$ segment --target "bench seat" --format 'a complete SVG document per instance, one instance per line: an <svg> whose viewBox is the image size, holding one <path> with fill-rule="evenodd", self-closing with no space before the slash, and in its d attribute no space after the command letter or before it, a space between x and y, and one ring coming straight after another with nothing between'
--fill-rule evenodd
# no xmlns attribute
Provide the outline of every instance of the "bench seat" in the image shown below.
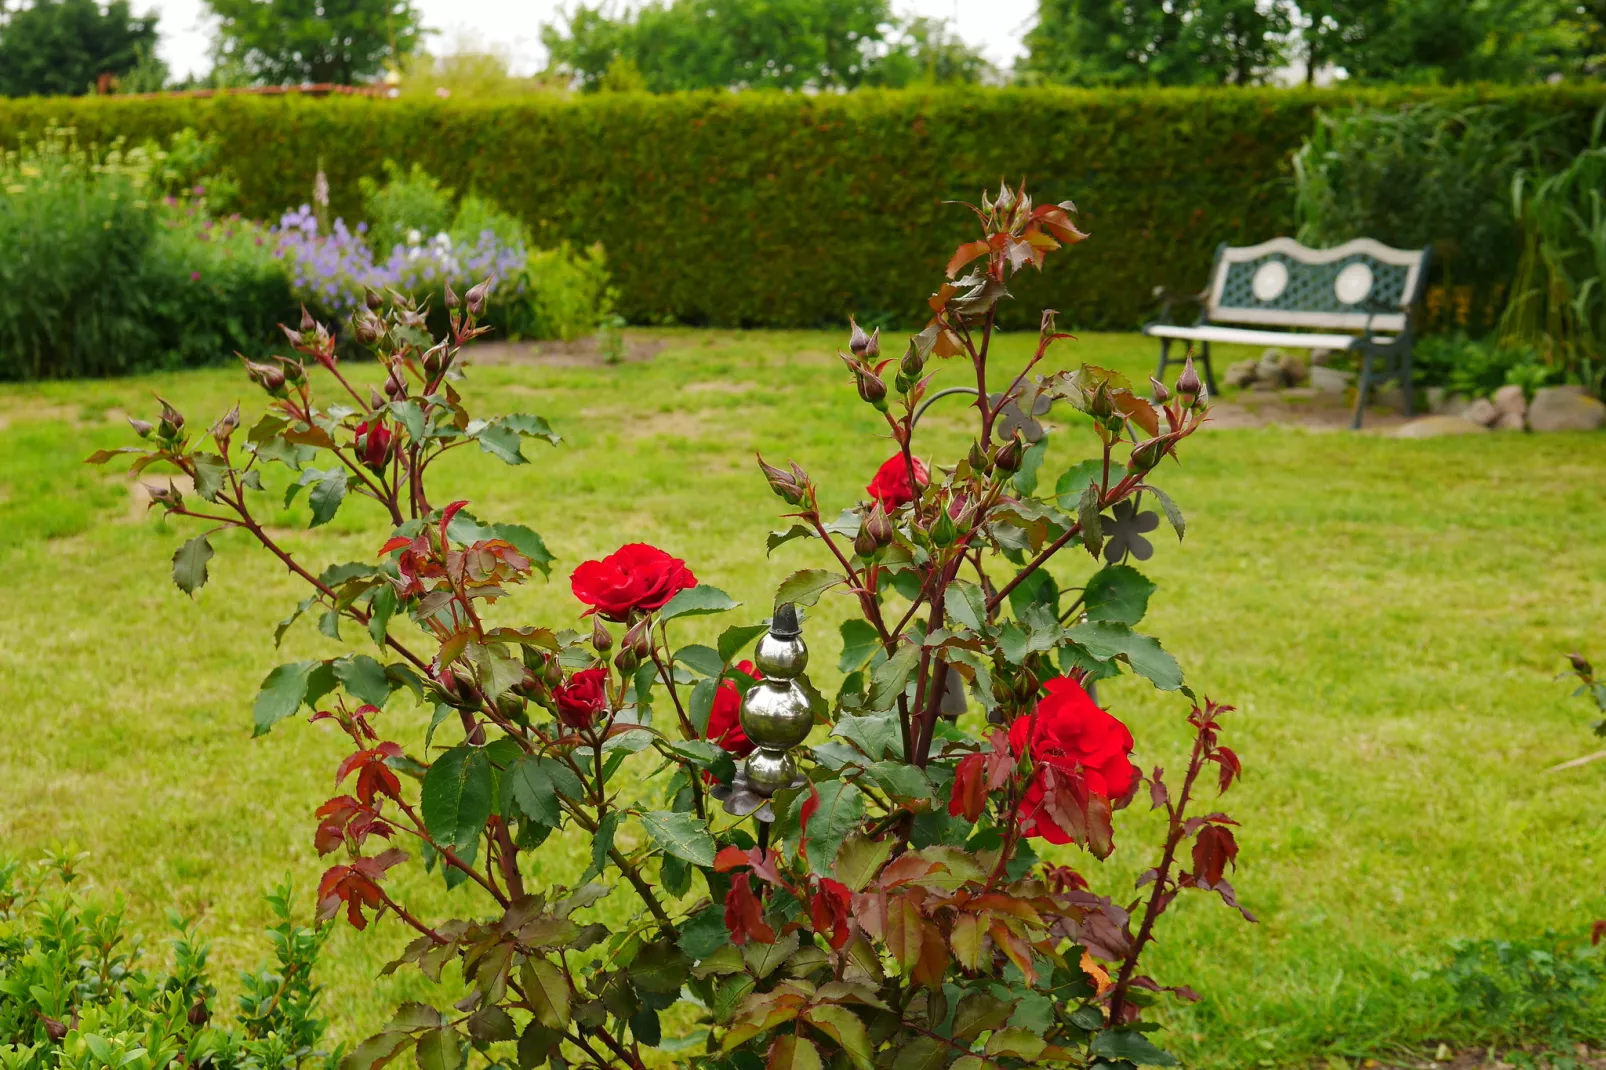
<svg viewBox="0 0 1606 1070"><path fill-rule="evenodd" d="M1208 325L1192 326L1164 324L1152 324L1144 327L1144 334L1154 337L1260 346L1282 346L1313 349L1347 350L1361 340L1359 336L1344 334L1309 334ZM1374 336L1372 340L1375 345L1390 345L1395 339L1390 336Z"/></svg>

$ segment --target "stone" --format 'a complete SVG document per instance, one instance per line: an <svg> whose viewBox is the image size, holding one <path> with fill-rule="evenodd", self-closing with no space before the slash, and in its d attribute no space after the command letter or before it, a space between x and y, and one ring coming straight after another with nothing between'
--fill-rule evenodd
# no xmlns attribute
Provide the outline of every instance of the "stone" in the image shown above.
<svg viewBox="0 0 1606 1070"><path fill-rule="evenodd" d="M1324 394L1344 394L1353 383L1354 374L1318 364L1313 364L1309 370L1309 383L1312 389Z"/></svg>
<svg viewBox="0 0 1606 1070"><path fill-rule="evenodd" d="M1286 385L1283 363L1287 356L1282 350L1273 348L1265 351L1257 363L1256 370L1256 384L1267 383L1273 389Z"/></svg>
<svg viewBox="0 0 1606 1070"><path fill-rule="evenodd" d="M1226 385L1237 388L1249 387L1256 379L1258 362L1254 357L1236 362L1229 366L1225 373L1224 378Z"/></svg>
<svg viewBox="0 0 1606 1070"><path fill-rule="evenodd" d="M1499 411L1491 401L1483 398L1479 398L1472 401L1461 414L1466 419L1484 426L1492 425L1499 416Z"/></svg>
<svg viewBox="0 0 1606 1070"><path fill-rule="evenodd" d="M1502 413L1516 413L1519 417L1525 414L1527 407L1527 401L1521 386L1514 384L1507 384L1497 389L1492 396L1491 400L1496 410Z"/></svg>
<svg viewBox="0 0 1606 1070"><path fill-rule="evenodd" d="M1274 393L1282 390L1282 383L1278 380L1257 377L1251 387L1253 391L1261 393Z"/></svg>
<svg viewBox="0 0 1606 1070"><path fill-rule="evenodd" d="M1430 386L1423 390L1423 403L1430 413L1437 414L1446 414L1450 412L1450 401L1447 389L1441 386Z"/></svg>
<svg viewBox="0 0 1606 1070"><path fill-rule="evenodd" d="M1527 414L1529 428L1537 432L1597 430L1606 425L1606 403L1589 395L1580 386L1545 387L1537 391Z"/></svg>
<svg viewBox="0 0 1606 1070"><path fill-rule="evenodd" d="M1443 407L1443 414L1454 415L1465 415L1468 409L1473 404L1472 399L1463 394L1453 393L1445 397Z"/></svg>
<svg viewBox="0 0 1606 1070"><path fill-rule="evenodd" d="M1526 423L1523 415L1515 412L1507 411L1501 411L1491 426L1494 431L1526 431Z"/></svg>
<svg viewBox="0 0 1606 1070"><path fill-rule="evenodd" d="M1403 411L1405 404L1405 396L1403 390L1398 386L1391 383L1385 386L1373 386L1369 400L1371 404Z"/></svg>
<svg viewBox="0 0 1606 1070"><path fill-rule="evenodd" d="M1486 433L1489 428L1460 416L1446 415L1429 415L1414 419L1393 430L1392 437L1414 439Z"/></svg>
<svg viewBox="0 0 1606 1070"><path fill-rule="evenodd" d="M1287 386L1296 387L1304 383L1308 378L1308 359L1304 354L1296 353L1285 353L1281 359L1280 364L1280 370L1283 381Z"/></svg>
<svg viewBox="0 0 1606 1070"><path fill-rule="evenodd" d="M1309 362L1311 366L1327 366L1335 359L1336 353L1333 349L1317 348L1309 351Z"/></svg>

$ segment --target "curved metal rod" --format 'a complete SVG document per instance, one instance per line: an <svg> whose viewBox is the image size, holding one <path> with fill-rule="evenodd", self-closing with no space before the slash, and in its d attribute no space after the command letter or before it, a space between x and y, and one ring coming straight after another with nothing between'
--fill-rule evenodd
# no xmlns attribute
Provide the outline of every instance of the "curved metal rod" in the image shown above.
<svg viewBox="0 0 1606 1070"><path fill-rule="evenodd" d="M929 408L938 400L947 396L964 393L974 396L978 393L975 387L963 386L953 386L939 391L927 399L915 413L911 425L916 424Z"/></svg>

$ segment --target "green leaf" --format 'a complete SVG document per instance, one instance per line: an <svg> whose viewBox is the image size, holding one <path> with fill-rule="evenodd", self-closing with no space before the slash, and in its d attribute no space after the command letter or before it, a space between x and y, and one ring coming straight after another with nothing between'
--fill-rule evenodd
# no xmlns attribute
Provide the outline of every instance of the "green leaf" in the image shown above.
<svg viewBox="0 0 1606 1070"><path fill-rule="evenodd" d="M386 408L405 429L412 443L422 445L426 428L425 419L422 409L417 401L413 399L399 401L391 401Z"/></svg>
<svg viewBox="0 0 1606 1070"><path fill-rule="evenodd" d="M713 704L718 692L719 681L711 678L699 681L692 689L688 711L690 721L699 734L706 734Z"/></svg>
<svg viewBox="0 0 1606 1070"><path fill-rule="evenodd" d="M801 523L794 523L787 529L770 533L767 537L766 542L767 557L780 545L798 538L818 537L813 529Z"/></svg>
<svg viewBox="0 0 1606 1070"><path fill-rule="evenodd" d="M767 1054L766 1070L821 1070L823 1064L819 1053L812 1041L799 1035L782 1033L775 1036Z"/></svg>
<svg viewBox="0 0 1606 1070"><path fill-rule="evenodd" d="M988 1056L1006 1055L1021 1058L1029 1063L1035 1061L1046 1046L1046 1041L1034 1032L1018 1027L1013 1027L995 1031L989 1038L985 1051Z"/></svg>
<svg viewBox="0 0 1606 1070"><path fill-rule="evenodd" d="M857 828L864 817L863 793L853 784L837 780L826 780L814 786L820 802L803 833L812 871L829 877L839 849L844 839ZM809 797L805 791L796 804L800 809Z"/></svg>
<svg viewBox="0 0 1606 1070"><path fill-rule="evenodd" d="M715 649L699 644L693 644L681 648L674 653L674 660L707 677L719 677L724 671L725 661Z"/></svg>
<svg viewBox="0 0 1606 1070"><path fill-rule="evenodd" d="M892 1062L892 1070L940 1070L944 1065L948 1052L947 1047L938 1040L925 1036L917 1036L899 1048L896 1056Z"/></svg>
<svg viewBox="0 0 1606 1070"><path fill-rule="evenodd" d="M207 502L216 502L218 492L222 489L229 467L227 462L219 455L202 453L191 457L195 473L194 483L196 492Z"/></svg>
<svg viewBox="0 0 1606 1070"><path fill-rule="evenodd" d="M558 445L561 439L551 428L547 421L542 417L523 413L514 413L501 416L491 422L503 425L523 436L540 438L553 445Z"/></svg>
<svg viewBox="0 0 1606 1070"><path fill-rule="evenodd" d="M441 1028L427 1031L419 1036L416 1046L416 1053L419 1070L457 1070L461 1065L461 1051L455 1031L449 1028Z"/></svg>
<svg viewBox="0 0 1606 1070"><path fill-rule="evenodd" d="M1185 533L1185 519L1180 509L1170 496L1159 488L1151 485L1145 484L1143 489L1151 493L1159 500L1166 517L1176 532L1180 542L1183 538Z"/></svg>
<svg viewBox="0 0 1606 1070"><path fill-rule="evenodd" d="M694 814L662 811L653 811L640 814L641 823L651 838L667 853L698 866L708 867L713 865L716 849L714 841L708 830L706 823Z"/></svg>
<svg viewBox="0 0 1606 1070"><path fill-rule="evenodd" d="M172 560L172 579L182 592L193 597L194 592L204 585L209 578L208 563L215 554L206 534L187 540L174 554Z"/></svg>
<svg viewBox="0 0 1606 1070"><path fill-rule="evenodd" d="M920 660L920 648L912 643L905 643L889 658L873 671L871 681L871 687L867 700L867 708L874 710L886 710L892 707L898 696L902 694L912 673Z"/></svg>
<svg viewBox="0 0 1606 1070"><path fill-rule="evenodd" d="M840 716L830 734L850 740L871 760L878 760L890 753L895 757L902 757L902 732L896 716L888 713L863 716L851 715Z"/></svg>
<svg viewBox="0 0 1606 1070"><path fill-rule="evenodd" d="M780 605L788 602L811 607L816 604L823 593L831 587L843 582L843 577L825 569L804 569L793 573L781 582L776 591L775 604Z"/></svg>
<svg viewBox="0 0 1606 1070"><path fill-rule="evenodd" d="M948 617L974 632L984 632L987 619L985 595L977 585L968 581L956 580L947 587L944 597L944 609Z"/></svg>
<svg viewBox="0 0 1606 1070"><path fill-rule="evenodd" d="M956 1006L953 1021L953 1037L967 1045L983 1032L1001 1028L1009 1019L1015 1004L1006 1002L987 992L974 991L961 998Z"/></svg>
<svg viewBox="0 0 1606 1070"><path fill-rule="evenodd" d="M1078 506L1078 519L1081 525L1081 540L1091 555L1097 557L1103 545L1102 523L1100 512L1100 492L1095 486L1089 485L1082 493Z"/></svg>
<svg viewBox="0 0 1606 1070"><path fill-rule="evenodd" d="M890 837L872 841L860 833L854 832L843 840L837 853L834 866L834 877L855 892L862 891L890 857L894 844Z"/></svg>
<svg viewBox="0 0 1606 1070"><path fill-rule="evenodd" d="M370 603L370 619L368 625L369 634L378 647L382 649L386 646L386 629L398 606L398 602L394 587L387 582L376 588Z"/></svg>
<svg viewBox="0 0 1606 1070"><path fill-rule="evenodd" d="M467 432L469 437L477 440L483 452L490 454L510 465L517 465L527 463L527 459L522 454L520 437L518 433L499 420Z"/></svg>
<svg viewBox="0 0 1606 1070"><path fill-rule="evenodd" d="M261 685L253 707L254 735L259 736L269 731L274 724L294 714L300 706L308 690L309 677L317 669L323 667L323 661L307 660L278 666L270 672Z"/></svg>
<svg viewBox="0 0 1606 1070"><path fill-rule="evenodd" d="M680 930L680 945L693 959L702 960L722 947L730 946L730 934L725 924L723 907L717 904L708 907L694 915L683 924Z"/></svg>
<svg viewBox="0 0 1606 1070"><path fill-rule="evenodd" d="M577 800L585 793L581 782L569 768L557 759L527 755L520 758L506 775L511 778L513 798L520 811L531 820L549 827L555 827L561 822L562 812L558 799L559 795Z"/></svg>
<svg viewBox="0 0 1606 1070"><path fill-rule="evenodd" d="M918 767L899 761L878 761L867 767L866 774L887 793L900 799L929 800L933 797L932 787L924 772Z"/></svg>
<svg viewBox="0 0 1606 1070"><path fill-rule="evenodd" d="M1102 484L1103 474L1103 461L1095 459L1082 461L1069 469L1057 480L1056 493L1059 508L1069 511L1078 508L1084 490L1091 484L1097 486Z"/></svg>
<svg viewBox="0 0 1606 1070"><path fill-rule="evenodd" d="M283 636L301 615L318 600L314 597L310 597L299 602L295 610L286 618L279 622L275 629L274 638L276 648L281 644Z"/></svg>
<svg viewBox="0 0 1606 1070"><path fill-rule="evenodd" d="M759 624L747 626L735 626L728 628L720 635L717 646L719 656L723 662L729 663L754 640L768 631L767 625Z"/></svg>
<svg viewBox="0 0 1606 1070"><path fill-rule="evenodd" d="M344 468L334 468L325 473L309 493L309 505L312 511L312 519L308 527L317 527L330 521L340 506L347 491L347 474Z"/></svg>
<svg viewBox="0 0 1606 1070"><path fill-rule="evenodd" d="M520 972L525 994L533 1009L536 1020L546 1027L558 1030L566 1029L570 1020L570 991L564 976L554 964L545 959L528 959Z"/></svg>
<svg viewBox="0 0 1606 1070"><path fill-rule="evenodd" d="M462 744L439 756L424 775L421 791L421 809L426 828L437 843L464 851L474 847L492 811L492 776L490 763L483 749Z"/></svg>
<svg viewBox="0 0 1606 1070"><path fill-rule="evenodd" d="M471 642L465 646L465 652L475 666L482 686L493 699L499 698L524 679L525 667L522 657L510 655L505 645L498 643L483 644Z"/></svg>
<svg viewBox="0 0 1606 1070"><path fill-rule="evenodd" d="M1177 1065L1178 1059L1155 1046L1143 1033L1126 1029L1107 1029L1094 1036L1089 1049L1091 1053L1113 1061L1123 1060L1140 1065L1169 1067Z"/></svg>
<svg viewBox="0 0 1606 1070"><path fill-rule="evenodd" d="M839 662L839 671L845 674L859 670L881 647L879 636L874 627L862 619L854 618L843 622L840 628L843 649Z"/></svg>
<svg viewBox="0 0 1606 1070"><path fill-rule="evenodd" d="M521 524L500 523L492 525L491 529L496 536L511 544L516 549L523 554L545 575L550 575L550 565L555 559L554 555L549 551L540 535L529 527Z"/></svg>
<svg viewBox="0 0 1606 1070"><path fill-rule="evenodd" d="M1160 690L1177 690L1182 686L1183 674L1175 659L1162 648L1158 640L1134 632L1126 625L1110 621L1093 621L1077 625L1067 631L1067 637L1100 661L1124 656L1135 672L1146 677Z"/></svg>
<svg viewBox="0 0 1606 1070"><path fill-rule="evenodd" d="M727 611L741 605L723 591L711 586L701 585L678 592L658 613L660 621L666 621L677 617L715 614Z"/></svg>
<svg viewBox="0 0 1606 1070"><path fill-rule="evenodd" d="M641 991L660 994L677 993L681 986L690 976L691 961L683 950L664 939L642 947L628 968L630 980Z"/></svg>
<svg viewBox="0 0 1606 1070"><path fill-rule="evenodd" d="M622 811L613 810L607 813L599 823L592 842L591 861L587 869L580 879L582 885L603 871L608 861L608 855L613 846L617 830L625 815Z"/></svg>
<svg viewBox="0 0 1606 1070"><path fill-rule="evenodd" d="M809 1007L804 1013L805 1020L836 1041L860 1070L873 1070L873 1051L868 1033L862 1021L849 1008L836 1004L825 1004Z"/></svg>
<svg viewBox="0 0 1606 1070"><path fill-rule="evenodd" d="M1038 475L1048 448L1049 436L1045 435L1027 449L1022 456L1020 466L1013 477L1014 485L1022 495L1029 496L1034 495L1037 489Z"/></svg>
<svg viewBox="0 0 1606 1070"><path fill-rule="evenodd" d="M1030 607L1034 605L1042 605L1051 608L1057 621L1059 610L1059 591L1057 583L1045 567L1040 567L1027 575L1010 593L1008 599L1012 613L1019 620L1024 620Z"/></svg>
<svg viewBox="0 0 1606 1070"><path fill-rule="evenodd" d="M1090 577L1084 591L1085 613L1090 620L1111 621L1131 626L1137 624L1145 614L1148 602L1156 586L1133 567L1124 564L1105 567Z"/></svg>
<svg viewBox="0 0 1606 1070"><path fill-rule="evenodd" d="M392 690L390 680L383 665L370 656L358 654L335 659L331 666L336 678L349 694L362 702L383 708Z"/></svg>
<svg viewBox="0 0 1606 1070"><path fill-rule="evenodd" d="M331 609L321 614L318 621L318 630L327 637L340 642L339 626L340 616L339 611Z"/></svg>

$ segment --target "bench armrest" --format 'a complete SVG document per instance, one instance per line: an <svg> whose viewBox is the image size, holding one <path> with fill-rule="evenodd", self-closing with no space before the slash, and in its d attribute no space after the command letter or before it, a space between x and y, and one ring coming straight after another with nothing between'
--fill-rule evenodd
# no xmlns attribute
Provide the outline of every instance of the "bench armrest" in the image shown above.
<svg viewBox="0 0 1606 1070"><path fill-rule="evenodd" d="M1151 324L1173 324L1172 311L1174 305L1196 304L1200 306L1200 313L1195 322L1202 322L1204 305L1210 291L1204 289L1196 293L1186 293L1178 292L1164 286L1156 286L1152 292L1153 297L1158 303L1158 310Z"/></svg>

